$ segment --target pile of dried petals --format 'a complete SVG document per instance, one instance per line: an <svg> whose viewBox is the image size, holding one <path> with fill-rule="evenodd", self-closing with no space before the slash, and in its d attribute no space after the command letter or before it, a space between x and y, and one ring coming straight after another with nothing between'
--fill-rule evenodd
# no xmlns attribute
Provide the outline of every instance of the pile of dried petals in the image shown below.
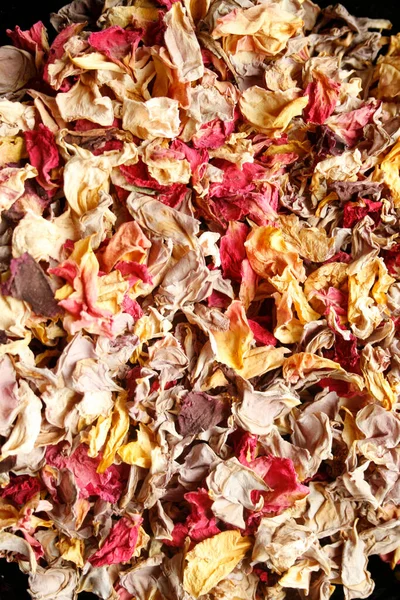
<svg viewBox="0 0 400 600"><path fill-rule="evenodd" d="M91 591L104 600L224 600L285 599L288 587L298 589L299 599L328 600L336 585L342 583L346 599L367 598L375 586L366 567L369 555L378 554L394 565L400 558L400 238L400 35L383 37L388 21L352 17L341 4L321 10L309 0L135 0L76 0L51 17L58 34L50 46L43 23L8 32L13 44L0 48L0 256L1 278L0 315L0 552L28 573L32 599L73 600L80 591Z"/></svg>

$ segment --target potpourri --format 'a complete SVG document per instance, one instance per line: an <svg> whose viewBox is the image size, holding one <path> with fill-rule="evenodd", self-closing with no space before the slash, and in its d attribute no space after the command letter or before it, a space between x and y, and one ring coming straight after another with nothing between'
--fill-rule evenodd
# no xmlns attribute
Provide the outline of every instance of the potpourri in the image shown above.
<svg viewBox="0 0 400 600"><path fill-rule="evenodd" d="M388 21L352 17L341 4L321 10L310 1L173 0L76 0L51 17L58 34L50 45L43 23L8 32L12 44L0 47L0 208L1 212L0 381L0 553L28 574L32 600L71 600L88 590L105 600L257 600L283 600L293 587L301 599L326 600L341 583L346 600L368 597L375 587L367 568L368 556L379 555L394 566L400 559L400 238L400 34L390 35Z"/></svg>

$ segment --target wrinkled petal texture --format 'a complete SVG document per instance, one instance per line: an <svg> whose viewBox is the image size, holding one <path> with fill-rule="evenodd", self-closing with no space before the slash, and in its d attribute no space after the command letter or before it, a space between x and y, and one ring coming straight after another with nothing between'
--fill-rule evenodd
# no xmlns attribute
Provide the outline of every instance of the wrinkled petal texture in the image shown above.
<svg viewBox="0 0 400 600"><path fill-rule="evenodd" d="M50 38L43 22L6 31L11 42L0 47L0 555L26 572L31 600L71 600L88 593L107 600L283 600L290 597L328 600L339 585L346 600L371 597L374 583L368 568L370 556L378 555L394 569L400 561L400 39L387 20L353 17L341 3L323 9L312 2L237 0L74 0L49 17L56 34Z"/></svg>

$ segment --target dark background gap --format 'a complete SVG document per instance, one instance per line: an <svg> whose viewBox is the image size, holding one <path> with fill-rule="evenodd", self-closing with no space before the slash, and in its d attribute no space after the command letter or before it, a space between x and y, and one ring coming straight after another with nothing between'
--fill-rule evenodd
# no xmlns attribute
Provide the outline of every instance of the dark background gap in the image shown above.
<svg viewBox="0 0 400 600"><path fill-rule="evenodd" d="M12 28L17 24L23 29L27 29L38 20L42 20L46 26L50 28L52 38L54 31L49 22L49 16L51 12L55 12L68 3L66 0L41 0L38 2L7 2L7 0L0 0L0 46L9 43L9 39L5 32L7 28ZM378 2L375 0L365 0L361 2L357 0L343 0L342 2L352 15L374 18L383 18L391 20L393 24L393 32L400 31L400 9L398 3L393 0L388 0L385 2ZM336 3L326 0L320 0L317 4L323 7Z"/></svg>
<svg viewBox="0 0 400 600"><path fill-rule="evenodd" d="M48 27L50 40L54 38L55 33L49 21L50 12L55 12L67 3L65 0L48 0L37 2L7 2L7 0L0 0L0 45L9 44L10 40L6 34L6 29L19 25L23 30L31 27L36 21L41 20ZM375 590L368 600L400 600L400 570L399 566L394 571L377 556L373 556L369 561L368 567L376 584ZM362 17L389 19L393 25L392 33L397 33L400 29L400 9L397 3L392 0L382 3L371 0L366 0L362 2L351 0L344 0L343 3L351 14ZM0 600L31 600L26 590L27 582L27 576L21 573L16 563L9 563L4 559L0 559ZM340 600L344 597L339 585L330 600ZM94 600L97 596L85 592L78 595L80 600ZM287 600L298 600L299 596L296 592L288 590ZM322 8L335 3L324 0L317 2Z"/></svg>

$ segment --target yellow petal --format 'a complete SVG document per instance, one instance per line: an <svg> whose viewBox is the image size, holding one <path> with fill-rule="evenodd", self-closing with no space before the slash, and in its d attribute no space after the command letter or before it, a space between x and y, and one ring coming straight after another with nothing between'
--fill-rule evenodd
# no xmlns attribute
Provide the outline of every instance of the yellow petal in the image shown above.
<svg viewBox="0 0 400 600"><path fill-rule="evenodd" d="M158 137L173 138L179 134L180 122L179 109L179 105L178 101L167 97L156 97L144 102L125 98L122 111L123 124L123 128L129 131L141 139L153 139Z"/></svg>
<svg viewBox="0 0 400 600"><path fill-rule="evenodd" d="M72 216L69 208L63 213L50 221L28 210L24 217L20 220L13 234L13 254L14 258L22 256L25 252L29 252L34 259L38 262L43 260L49 263L49 258L53 258L58 263L62 261L63 251L63 246L68 239L75 241L81 237L78 226Z"/></svg>
<svg viewBox="0 0 400 600"><path fill-rule="evenodd" d="M362 439L363 435L357 426L355 418L352 412L346 407L342 405L341 409L344 413L343 422L343 429L342 436L343 440L346 444L350 451L352 447L354 442L359 439Z"/></svg>
<svg viewBox="0 0 400 600"><path fill-rule="evenodd" d="M395 279L389 275L387 268L385 264L382 259L375 259L375 265L377 281L374 284L371 291L371 295L378 304L386 304L387 300L387 296L386 295L390 287L395 281Z"/></svg>
<svg viewBox="0 0 400 600"><path fill-rule="evenodd" d="M302 28L303 22L301 18L281 8L278 3L263 4L245 9L238 8L219 18L211 36L217 39L222 37L224 51L232 54L243 51L262 53L268 56L273 56L279 53L286 47L288 40Z"/></svg>
<svg viewBox="0 0 400 600"><path fill-rule="evenodd" d="M134 164L137 160L137 146L133 143L125 142L121 150L110 151L98 156L93 155L90 151L80 147L74 146L69 148L69 152L74 152L73 156L66 162L63 173L64 183L64 193L70 207L75 215L80 217L89 211L95 209L98 205L101 197L100 192L103 191L108 192L110 185L110 176L113 168L123 164Z"/></svg>
<svg viewBox="0 0 400 600"><path fill-rule="evenodd" d="M231 530L220 533L197 544L191 551L187 553L185 559L186 563L183 574L183 586L185 590L195 598L207 593L229 574L243 558L252 545L249 537L242 537L240 533L236 530Z"/></svg>
<svg viewBox="0 0 400 600"><path fill-rule="evenodd" d="M80 539L74 538L63 537L57 544L61 553L61 556L64 560L74 562L79 568L83 568L84 564L83 553L85 548L84 541Z"/></svg>
<svg viewBox="0 0 400 600"><path fill-rule="evenodd" d="M308 154L311 150L311 146L308 140L301 142L297 140L292 140L286 144L282 144L278 145L277 144L273 144L264 152L264 156L273 156L277 154L284 154L295 153L302 157Z"/></svg>
<svg viewBox="0 0 400 600"><path fill-rule="evenodd" d="M148 170L151 176L155 178L160 185L169 185L175 183L182 183L186 184L190 181L191 175L191 167L189 162L184 158L177 158L174 154L169 152L167 140L161 141L157 139L148 144L144 149L142 159L144 163L148 166Z"/></svg>
<svg viewBox="0 0 400 600"><path fill-rule="evenodd" d="M129 429L129 414L126 405L127 394L124 392L118 395L112 415L112 419L111 426L103 455L103 458L98 467L97 472L102 473L114 462L115 456L119 448L120 448Z"/></svg>
<svg viewBox="0 0 400 600"><path fill-rule="evenodd" d="M392 389L389 382L382 371L377 369L379 368L374 359L374 351L370 345L367 345L361 355L361 360L360 364L366 386L369 392L375 399L379 401L386 410L392 410L397 401L397 396Z"/></svg>
<svg viewBox="0 0 400 600"><path fill-rule="evenodd" d="M112 415L106 416L100 415L97 420L96 424L90 429L87 440L88 446L89 444L88 456L93 457L91 458L97 457L99 452L105 443L107 438L108 433L110 429L112 421Z"/></svg>
<svg viewBox="0 0 400 600"><path fill-rule="evenodd" d="M306 352L300 352L285 359L282 371L284 379L295 384L300 378L303 378L311 372L320 369L324 369L343 370L340 364L331 360L318 356L318 355Z"/></svg>
<svg viewBox="0 0 400 600"><path fill-rule="evenodd" d="M233 301L224 315L230 320L230 328L226 331L210 331L210 337L211 343L217 359L220 362L235 369L239 369L243 368L243 357L250 349L250 345L253 339L253 334L248 323L243 305L240 301Z"/></svg>
<svg viewBox="0 0 400 600"><path fill-rule="evenodd" d="M67 123L79 119L86 119L102 126L111 126L114 120L113 103L109 97L101 94L99 88L96 84L86 85L80 79L69 91L57 94L55 98L61 116Z"/></svg>
<svg viewBox="0 0 400 600"><path fill-rule="evenodd" d="M6 136L0 138L0 167L2 167L9 163L15 163L22 159L28 157L26 150L24 138L20 136L11 137L13 136Z"/></svg>
<svg viewBox="0 0 400 600"><path fill-rule="evenodd" d="M329 238L324 228L320 227L307 227L305 221L301 221L296 215L281 215L279 219L281 229L285 240L297 250L300 256L313 262L322 263L332 257L335 253L335 240L333 237Z"/></svg>
<svg viewBox="0 0 400 600"><path fill-rule="evenodd" d="M74 292L74 288L69 284L68 283L57 290L56 289L55 295L55 299L59 301L63 300L67 298Z"/></svg>
<svg viewBox="0 0 400 600"><path fill-rule="evenodd" d="M47 520L41 519L35 516L36 515L31 515L30 518L30 525L35 529L39 527L49 528L53 527L54 523L52 520Z"/></svg>
<svg viewBox="0 0 400 600"><path fill-rule="evenodd" d="M79 530L82 525L85 518L87 514L91 508L91 503L87 500L79 497L74 506L75 521L76 525L76 530Z"/></svg>
<svg viewBox="0 0 400 600"><path fill-rule="evenodd" d="M43 322L39 322L30 324L30 328L36 338L40 340L44 345L50 346L54 346L59 340L59 338L66 336L66 332L53 320L49 320L51 321L47 324Z"/></svg>
<svg viewBox="0 0 400 600"><path fill-rule="evenodd" d="M304 559L290 567L279 581L279 585L283 587L299 589L305 590L305 595L308 595L310 584L311 573L320 570L320 565L316 560Z"/></svg>
<svg viewBox="0 0 400 600"><path fill-rule="evenodd" d="M184 4L188 13L192 18L195 23L202 19L207 15L211 2L211 0L184 0Z"/></svg>
<svg viewBox="0 0 400 600"><path fill-rule="evenodd" d="M7 503L4 499L0 498L0 528L3 529L10 527L14 525L18 522L19 518L19 511L12 505Z"/></svg>
<svg viewBox="0 0 400 600"><path fill-rule="evenodd" d="M204 382L201 387L201 391L207 391L219 387L224 387L230 384L229 383L224 374L222 370L219 367L210 377L206 378Z"/></svg>
<svg viewBox="0 0 400 600"><path fill-rule="evenodd" d="M164 41L173 64L177 69L179 80L185 82L191 82L201 78L204 74L204 66L200 46L194 30L185 10L180 2L175 2L167 13L165 13L164 20L166 27L164 34Z"/></svg>
<svg viewBox="0 0 400 600"><path fill-rule="evenodd" d="M282 347L276 348L272 346L261 346L263 347L252 348L243 359L243 367L237 370L238 374L245 379L249 379L253 377L259 376L279 367L284 363L284 355L290 351L286 348Z"/></svg>
<svg viewBox="0 0 400 600"><path fill-rule="evenodd" d="M312 308L322 315L325 311L325 307L324 303L314 296L315 292L322 291L327 291L331 287L344 291L347 291L348 271L348 265L344 263L332 262L321 266L310 274L304 284L304 293Z"/></svg>
<svg viewBox="0 0 400 600"><path fill-rule="evenodd" d="M280 229L270 226L263 226L252 229L245 243L247 256L253 270L260 276L264 278L268 278L278 274L282 274L285 268L289 267L291 271L295 274L298 280L304 281L305 277L305 272L303 263L295 249L286 242Z"/></svg>
<svg viewBox="0 0 400 600"><path fill-rule="evenodd" d="M380 99L392 100L400 95L400 56L386 56L380 58L374 73L374 79L378 80L377 92L376 96Z"/></svg>
<svg viewBox="0 0 400 600"><path fill-rule="evenodd" d="M292 344L300 341L303 332L304 326L294 315L292 306L293 304L292 300L288 292L284 292L281 294L277 293L273 294L276 306L276 325L274 331L274 335L278 340L284 344Z"/></svg>
<svg viewBox="0 0 400 600"><path fill-rule="evenodd" d="M140 422L137 434L137 440L129 443L123 446L118 450L118 454L125 463L132 465L136 465L147 469L151 467L152 460L151 459L151 455L152 449L156 446L152 440L153 437L151 431L144 425Z"/></svg>
<svg viewBox="0 0 400 600"><path fill-rule="evenodd" d="M226 140L224 144L216 149L209 151L209 155L213 158L220 158L236 164L240 169L244 163L253 162L255 150L250 139L246 139L248 134L245 132L239 132L237 133L232 133Z"/></svg>
<svg viewBox="0 0 400 600"><path fill-rule="evenodd" d="M269 91L258 86L252 86L243 92L242 96L239 102L241 111L246 120L252 125L256 127L258 131L275 138L280 136L287 128L294 117L301 115L303 110L308 105L308 96L298 96L298 92L295 88L285 91Z"/></svg>
<svg viewBox="0 0 400 600"><path fill-rule="evenodd" d="M120 271L116 270L111 273L101 277L97 280L98 293L98 297L96 302L96 306L103 310L107 310L114 315L118 313L125 294L129 288L129 284L123 277L120 272Z"/></svg>
<svg viewBox="0 0 400 600"><path fill-rule="evenodd" d="M270 281L280 294L287 293L294 305L300 323L304 324L319 319L320 315L312 309L307 300L300 284L288 267L287 267L281 276L277 275L274 277L270 278Z"/></svg>
<svg viewBox="0 0 400 600"><path fill-rule="evenodd" d="M380 164L376 166L373 176L374 180L379 182L383 181L391 191L395 207L400 208L400 179L399 175L400 167L400 141L399 140L385 157Z"/></svg>
<svg viewBox="0 0 400 600"><path fill-rule="evenodd" d="M118 25L124 29L133 24L138 28L142 28L146 29L149 23L158 21L158 9L151 0L135 0L134 6L115 6L107 10L101 17L102 28Z"/></svg>
<svg viewBox="0 0 400 600"><path fill-rule="evenodd" d="M392 570L394 570L400 560L400 546L395 549L393 555L393 557L391 562L391 566Z"/></svg>
<svg viewBox="0 0 400 600"><path fill-rule="evenodd" d="M102 54L98 52L94 52L81 56L77 56L75 57L71 56L70 60L76 66L81 69L88 70L99 70L99 69L112 71L118 73L124 73L125 71L119 66L115 63L108 61L106 57Z"/></svg>
<svg viewBox="0 0 400 600"><path fill-rule="evenodd" d="M369 337L382 320L381 311L378 306L386 303L386 294L390 286L395 280L388 273L386 266L381 258L377 257L367 261L357 269L355 273L351 273L348 278L349 297L348 304L348 320L354 333L361 339L365 339Z"/></svg>

